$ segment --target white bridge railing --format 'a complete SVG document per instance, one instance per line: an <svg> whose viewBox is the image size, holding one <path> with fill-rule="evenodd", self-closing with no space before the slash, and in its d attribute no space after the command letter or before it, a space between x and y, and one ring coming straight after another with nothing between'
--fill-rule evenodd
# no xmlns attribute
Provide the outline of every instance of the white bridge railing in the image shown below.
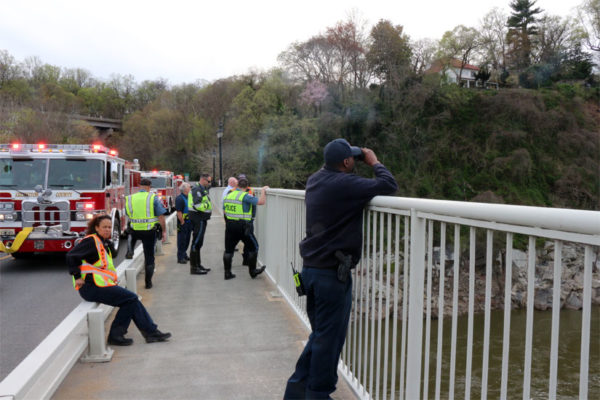
<svg viewBox="0 0 600 400"><path fill-rule="evenodd" d="M576 370L568 384L576 386L570 397L591 398L600 394L600 368L598 330L598 306L592 306L592 289L600 290L597 255L600 244L600 212L390 197L376 197L367 207L364 217L362 261L353 272L353 306L350 325L339 369L360 398L400 399L472 397L513 398L557 398L568 385L560 373L564 358L575 357ZM266 207L259 207L255 230L261 244L259 258L280 290L307 325L305 297L298 297L294 288L290 263L300 270L303 265L297 245L305 234L304 191L269 189ZM563 346L561 331L561 281L564 260L562 249L567 242L576 244L582 251L581 311L576 311L578 348ZM551 328L540 332L536 324L542 314L534 312L535 282L541 279L536 273L536 262L545 243L553 255ZM526 298L521 301L525 308L525 322L522 331L515 331L513 304L513 258L520 248L526 252ZM536 342L543 335L548 337L548 346L540 349ZM544 353L545 361L536 361L539 353ZM476 263L479 253L483 262ZM498 324L490 322L497 316Z"/></svg>

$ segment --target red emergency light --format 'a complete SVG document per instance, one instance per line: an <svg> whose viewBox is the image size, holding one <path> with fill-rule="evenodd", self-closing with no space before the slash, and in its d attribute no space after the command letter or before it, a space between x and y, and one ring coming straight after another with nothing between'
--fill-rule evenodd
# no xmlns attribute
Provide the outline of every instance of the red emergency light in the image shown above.
<svg viewBox="0 0 600 400"><path fill-rule="evenodd" d="M11 147L12 147L12 150L19 150L20 148L20 144L18 143L13 143Z"/></svg>
<svg viewBox="0 0 600 400"><path fill-rule="evenodd" d="M112 148L109 152L110 155L113 156L117 156L118 153L117 150L113 149Z"/></svg>
<svg viewBox="0 0 600 400"><path fill-rule="evenodd" d="M38 146L38 150L44 150L46 146L44 143L39 143Z"/></svg>

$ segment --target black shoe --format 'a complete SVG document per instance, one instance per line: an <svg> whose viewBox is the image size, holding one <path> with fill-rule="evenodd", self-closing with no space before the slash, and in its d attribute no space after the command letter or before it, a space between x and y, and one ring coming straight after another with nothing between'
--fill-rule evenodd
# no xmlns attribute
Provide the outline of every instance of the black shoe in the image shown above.
<svg viewBox="0 0 600 400"><path fill-rule="evenodd" d="M198 268L191 268L190 270L190 274L194 274L201 275L207 274L208 271L204 269Z"/></svg>
<svg viewBox="0 0 600 400"><path fill-rule="evenodd" d="M132 259L133 257L133 253L127 252L125 256L125 259Z"/></svg>
<svg viewBox="0 0 600 400"><path fill-rule="evenodd" d="M226 280L229 280L235 278L236 276L236 275L228 271L226 272L225 273L224 279Z"/></svg>
<svg viewBox="0 0 600 400"><path fill-rule="evenodd" d="M205 267L201 265L199 268L200 270L208 272L212 269L209 268L205 268Z"/></svg>
<svg viewBox="0 0 600 400"><path fill-rule="evenodd" d="M122 334L121 336L109 336L107 342L109 345L122 346L128 346L133 344L133 339L129 338L125 338Z"/></svg>
<svg viewBox="0 0 600 400"><path fill-rule="evenodd" d="M247 266L249 265L249 263L247 259L244 259L242 265Z"/></svg>
<svg viewBox="0 0 600 400"><path fill-rule="evenodd" d="M189 256L186 255L185 257L185 261L189 261L190 260Z"/></svg>
<svg viewBox="0 0 600 400"><path fill-rule="evenodd" d="M146 282L145 287L147 289L151 289L153 286L152 282Z"/></svg>
<svg viewBox="0 0 600 400"><path fill-rule="evenodd" d="M264 264L263 266L252 271L250 271L250 275L253 280L256 276L257 276L261 274L266 268L266 266Z"/></svg>
<svg viewBox="0 0 600 400"><path fill-rule="evenodd" d="M180 264L186 264L189 262L186 260L178 260L177 263Z"/></svg>
<svg viewBox="0 0 600 400"><path fill-rule="evenodd" d="M167 332L163 333L157 329L157 330L149 334L145 335L145 339L147 343L159 342L163 342L167 340L167 339L171 337L171 333Z"/></svg>

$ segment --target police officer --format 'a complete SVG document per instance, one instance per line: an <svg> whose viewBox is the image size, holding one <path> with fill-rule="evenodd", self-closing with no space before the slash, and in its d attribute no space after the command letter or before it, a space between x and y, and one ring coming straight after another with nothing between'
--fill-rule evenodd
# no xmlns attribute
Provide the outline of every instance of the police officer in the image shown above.
<svg viewBox="0 0 600 400"><path fill-rule="evenodd" d="M191 188L190 184L184 181L179 187L180 193L175 202L175 206L177 217L177 259L179 264L187 264L189 258L187 255L187 250L189 246L193 228L192 223L189 218L189 211L188 200Z"/></svg>
<svg viewBox="0 0 600 400"><path fill-rule="evenodd" d="M340 263L340 259L351 260L352 268L359 261L362 247L362 227L363 209L372 198L378 195L388 195L397 191L397 184L391 173L380 163L372 149L353 147L345 139L336 139L326 145L324 151L325 166L308 178L306 189L306 237L300 242L300 253L303 259L303 266L301 276L307 297L307 312L312 330L307 343L297 362L295 371L287 382L284 399L327 399L335 390L337 379L337 366L346 335L352 300L352 281L348 270L339 266L348 266L348 262ZM355 157L374 169L375 179L368 179L354 175Z"/></svg>
<svg viewBox="0 0 600 400"><path fill-rule="evenodd" d="M251 218L248 230L248 234L253 242L256 243L256 252L258 252L258 242L254 234L254 221L256 217L256 207L251 205ZM243 261L242 265L249 266L248 261L249 251L245 245L242 255ZM249 195L255 196L252 188L248 185L245 190ZM247 180L247 176L244 174L240 174L239 177Z"/></svg>
<svg viewBox="0 0 600 400"><path fill-rule="evenodd" d="M158 228L162 228L162 241L166 241L166 234L165 215L167 211L162 205L156 194L150 193L151 183L151 179L143 178L140 183L141 190L134 194L126 197L126 212L128 217L131 230L130 235L130 252L135 248L135 244L138 239L142 241L145 261L145 284L146 289L152 288L152 277L154 273L155 265L155 259L154 255Z"/></svg>
<svg viewBox="0 0 600 400"><path fill-rule="evenodd" d="M192 247L190 253L190 274L197 274L202 275L211 270L202 266L201 261L200 250L203 244L207 223L211 216L212 212L212 204L209 195L209 191L212 181L212 177L208 174L202 174L199 181L199 184L192 189L188 196L188 203L190 219L192 223L193 229Z"/></svg>
<svg viewBox="0 0 600 400"><path fill-rule="evenodd" d="M248 181L246 177L240 176L238 179L238 187L228 193L224 200L223 206L226 224L225 239L225 250L223 258L224 266L224 278L227 280L235 278L235 274L231 272L233 256L237 244L241 239L244 244L244 249L249 251L247 260L249 268L249 274L253 279L265 270L266 266L256 268L258 252L258 245L255 238L249 234L252 215L252 207L266 203L266 192L268 186L263 187L259 199L247 193Z"/></svg>

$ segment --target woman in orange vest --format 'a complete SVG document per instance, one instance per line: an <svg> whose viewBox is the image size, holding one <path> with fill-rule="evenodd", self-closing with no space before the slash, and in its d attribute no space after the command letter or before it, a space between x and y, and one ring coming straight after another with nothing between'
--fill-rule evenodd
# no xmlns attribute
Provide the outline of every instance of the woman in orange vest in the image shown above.
<svg viewBox="0 0 600 400"><path fill-rule="evenodd" d="M166 341L172 334L160 332L136 294L124 288L117 285L117 274L111 255L112 244L110 240L112 232L112 226L111 217L107 215L97 215L88 223L87 236L83 239L67 254L66 259L70 274L73 276L73 285L85 301L98 302L119 308L110 329L108 340L108 344L122 346L133 344L133 339L124 337L132 319L148 343Z"/></svg>

